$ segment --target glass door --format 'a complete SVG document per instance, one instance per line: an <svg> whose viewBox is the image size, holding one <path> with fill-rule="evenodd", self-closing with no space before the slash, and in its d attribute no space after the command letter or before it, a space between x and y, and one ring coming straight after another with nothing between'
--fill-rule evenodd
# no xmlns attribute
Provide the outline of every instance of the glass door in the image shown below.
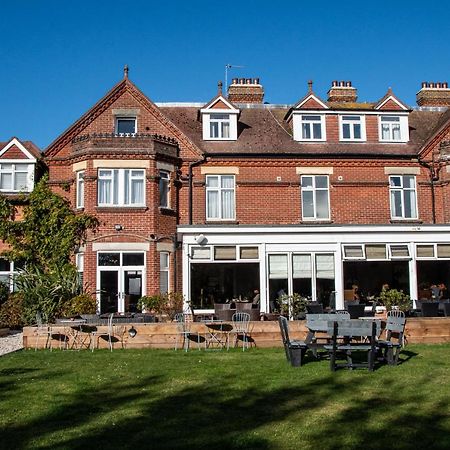
<svg viewBox="0 0 450 450"><path fill-rule="evenodd" d="M112 253L98 252L98 269L97 284L99 288L99 292L98 297L101 314L110 313L137 312L137 303L144 293L143 283L145 267L145 256L144 252L116 252Z"/></svg>

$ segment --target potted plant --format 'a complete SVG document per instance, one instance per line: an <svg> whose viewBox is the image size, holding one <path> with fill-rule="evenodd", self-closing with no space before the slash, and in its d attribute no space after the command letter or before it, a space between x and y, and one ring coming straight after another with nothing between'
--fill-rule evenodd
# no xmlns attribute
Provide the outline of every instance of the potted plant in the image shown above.
<svg viewBox="0 0 450 450"><path fill-rule="evenodd" d="M298 319L304 319L306 312L306 306L308 302L307 298L304 297L297 293L295 293L292 295L283 294L279 299L280 303L281 314L289 318Z"/></svg>
<svg viewBox="0 0 450 450"><path fill-rule="evenodd" d="M380 294L378 301L381 304L386 307L386 311L389 311L393 309L398 309L406 313L408 311L411 309L411 303L410 296L406 294L401 290L393 289L383 289Z"/></svg>

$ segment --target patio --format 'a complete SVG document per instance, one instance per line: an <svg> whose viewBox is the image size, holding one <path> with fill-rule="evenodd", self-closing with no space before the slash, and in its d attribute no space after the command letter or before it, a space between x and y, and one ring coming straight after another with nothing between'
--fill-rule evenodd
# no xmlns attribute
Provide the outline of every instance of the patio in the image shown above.
<svg viewBox="0 0 450 450"><path fill-rule="evenodd" d="M177 323L121 323L126 331L123 336L125 348L174 348L177 335ZM416 343L441 343L450 342L450 317L427 317L425 318L408 318L405 331L407 342L411 344ZM279 326L277 321L250 321L249 333L253 341L253 345L259 348L280 347L281 343ZM290 330L293 339L305 339L307 332L305 320L290 322ZM35 327L24 327L24 348L34 348L35 342ZM191 332L205 332L205 324L196 322L191 324ZM64 332L64 326L53 325L51 334L57 335ZM107 325L101 325L97 327L99 333L107 333ZM46 341L45 337L40 337L37 348L43 348ZM137 331L136 335L132 338L128 332L132 327ZM108 343L102 340L100 344L100 348L107 348ZM57 349L58 342L56 337L54 344ZM119 344L114 348L120 348Z"/></svg>

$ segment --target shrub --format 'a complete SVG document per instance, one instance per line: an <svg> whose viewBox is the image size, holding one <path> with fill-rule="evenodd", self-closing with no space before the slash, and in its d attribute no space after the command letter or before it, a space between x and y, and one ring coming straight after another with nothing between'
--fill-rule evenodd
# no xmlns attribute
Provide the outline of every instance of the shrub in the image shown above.
<svg viewBox="0 0 450 450"><path fill-rule="evenodd" d="M23 317L24 308L23 307L23 296L19 293L11 293L9 296L7 301L3 303L0 307L0 325L8 327L13 329L22 328L25 324Z"/></svg>
<svg viewBox="0 0 450 450"><path fill-rule="evenodd" d="M379 295L378 302L385 306L387 311L392 310L394 306L401 310L405 312L411 309L411 303L410 296L406 294L401 290L393 289L383 289Z"/></svg>
<svg viewBox="0 0 450 450"><path fill-rule="evenodd" d="M291 317L296 318L301 317L306 311L306 306L308 302L307 298L303 297L295 292L293 295L289 295L285 294L279 298L281 314L287 317Z"/></svg>
<svg viewBox="0 0 450 450"><path fill-rule="evenodd" d="M63 304L60 315L64 317L71 317L83 314L95 314L97 307L95 298L88 294L84 293L74 297Z"/></svg>
<svg viewBox="0 0 450 450"><path fill-rule="evenodd" d="M183 294L175 292L171 292L169 293L162 294L158 294L151 296L144 296L139 299L138 304L138 309L143 310L145 309L148 312L156 314L166 314L172 321L176 314L183 311L184 299Z"/></svg>
<svg viewBox="0 0 450 450"><path fill-rule="evenodd" d="M9 290L9 286L4 282L0 281L0 305L1 305L7 301L10 292Z"/></svg>
<svg viewBox="0 0 450 450"><path fill-rule="evenodd" d="M163 305L165 298L163 294L157 294L150 296L145 296L141 297L138 301L138 309L141 311L145 310L147 312L157 314L163 314Z"/></svg>

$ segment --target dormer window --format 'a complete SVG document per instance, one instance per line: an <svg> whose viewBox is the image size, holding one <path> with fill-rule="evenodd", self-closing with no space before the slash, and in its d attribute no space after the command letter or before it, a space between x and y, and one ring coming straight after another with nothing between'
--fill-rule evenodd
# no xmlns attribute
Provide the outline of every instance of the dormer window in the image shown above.
<svg viewBox="0 0 450 450"><path fill-rule="evenodd" d="M230 139L230 114L210 114L210 139Z"/></svg>
<svg viewBox="0 0 450 450"><path fill-rule="evenodd" d="M136 125L136 117L116 117L116 134L123 136L132 135L136 133L137 126Z"/></svg>
<svg viewBox="0 0 450 450"><path fill-rule="evenodd" d="M341 115L340 118L340 141L362 141L366 139L365 134L365 124L363 116L355 115Z"/></svg>
<svg viewBox="0 0 450 450"><path fill-rule="evenodd" d="M213 99L210 103L200 110L202 122L203 140L237 140L237 126L238 116L240 111L231 103L221 95L221 87L219 90L219 95Z"/></svg>
<svg viewBox="0 0 450 450"><path fill-rule="evenodd" d="M302 140L313 141L320 141L325 140L325 132L324 115L301 115L301 134Z"/></svg>
<svg viewBox="0 0 450 450"><path fill-rule="evenodd" d="M34 165L30 164L14 163L0 163L0 192L31 192L33 185L31 174L34 169Z"/></svg>
<svg viewBox="0 0 450 450"><path fill-rule="evenodd" d="M379 134L381 142L406 142L409 140L408 123L408 117L405 115L381 115L379 118Z"/></svg>

